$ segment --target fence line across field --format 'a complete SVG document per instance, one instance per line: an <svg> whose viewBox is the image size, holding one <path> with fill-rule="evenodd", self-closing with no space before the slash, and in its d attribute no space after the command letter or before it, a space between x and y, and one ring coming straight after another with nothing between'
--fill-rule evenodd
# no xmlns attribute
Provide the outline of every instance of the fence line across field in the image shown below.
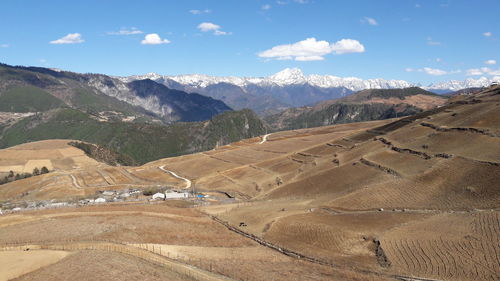
<svg viewBox="0 0 500 281"><path fill-rule="evenodd" d="M218 273L212 272L172 258L169 252L162 256L162 251L160 246L148 244L140 244L140 247L131 246L126 244L112 241L93 241L87 242L67 241L60 243L49 243L43 244L20 242L16 243L0 244L0 251L18 251L41 250L58 250L67 251L90 250L99 250L111 252L116 252L126 254L164 266L170 270L202 281L226 281L235 280ZM208 268L213 268L211 263ZM187 261L192 262L189 258ZM199 264L201 267L201 259ZM176 255L178 259L180 257Z"/></svg>

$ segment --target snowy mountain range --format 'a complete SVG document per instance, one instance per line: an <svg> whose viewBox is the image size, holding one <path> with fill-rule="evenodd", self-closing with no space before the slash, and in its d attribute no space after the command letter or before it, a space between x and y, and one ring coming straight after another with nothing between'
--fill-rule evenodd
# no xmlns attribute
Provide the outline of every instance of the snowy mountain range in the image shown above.
<svg viewBox="0 0 500 281"><path fill-rule="evenodd" d="M470 78L463 80L453 80L442 82L431 84L426 87L420 87L436 93L443 93L452 92L464 89L471 88L489 87L494 80L486 77L481 77L477 79Z"/></svg>
<svg viewBox="0 0 500 281"><path fill-rule="evenodd" d="M269 77L241 77L229 76L225 77L211 76L199 74L170 76L166 75L160 75L156 73L150 73L143 75L137 75L126 77L122 77L123 81L128 82L135 80L149 79L154 80L172 80L182 85L199 88L205 88L211 85L222 83L232 84L241 87L245 87L249 85L272 86L285 86L307 84L317 87L324 88L333 88L344 87L352 91L357 91L365 89L400 88L409 87L414 85L406 81L400 80L370 79L365 80L354 77L343 78L331 75L304 75L300 69L296 68L287 68Z"/></svg>
<svg viewBox="0 0 500 281"><path fill-rule="evenodd" d="M416 86L438 93L444 93L451 92L466 88L490 86L492 80L485 77L477 79L467 79L463 81L451 81L433 84L423 87L419 84L411 83L403 80L369 79L364 80L356 77L339 77L331 75L304 75L299 68L287 68L275 74L267 77L236 77L232 76L222 77L198 74L186 75L162 75L155 73L118 78L124 82L148 79L161 83L170 88L191 93L196 92L223 101L234 109L250 108L260 114L267 114L276 112L289 107L295 107L313 104L325 100L339 98L364 89L381 89L404 88Z"/></svg>

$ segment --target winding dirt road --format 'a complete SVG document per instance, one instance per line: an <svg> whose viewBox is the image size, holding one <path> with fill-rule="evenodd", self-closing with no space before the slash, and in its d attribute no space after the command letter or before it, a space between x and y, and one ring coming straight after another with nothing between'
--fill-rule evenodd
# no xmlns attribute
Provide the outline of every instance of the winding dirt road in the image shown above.
<svg viewBox="0 0 500 281"><path fill-rule="evenodd" d="M186 184L185 189L191 188L192 184L191 180L188 179L178 175L175 172L165 169L165 165L161 166L160 165L159 169L170 174L175 177L184 181L185 181Z"/></svg>
<svg viewBox="0 0 500 281"><path fill-rule="evenodd" d="M262 141L258 143L261 144L262 144L266 142L268 137L272 134L267 134L262 137Z"/></svg>
<svg viewBox="0 0 500 281"><path fill-rule="evenodd" d="M82 187L78 184L77 180L74 175L70 174L68 175L71 177L72 181L74 187L78 189L82 189Z"/></svg>

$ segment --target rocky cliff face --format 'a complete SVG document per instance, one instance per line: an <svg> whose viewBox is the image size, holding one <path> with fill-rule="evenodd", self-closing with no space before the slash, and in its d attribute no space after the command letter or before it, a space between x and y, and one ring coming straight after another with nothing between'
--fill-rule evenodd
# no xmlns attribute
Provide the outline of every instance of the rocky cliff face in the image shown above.
<svg viewBox="0 0 500 281"><path fill-rule="evenodd" d="M154 104L160 108L160 115L169 121L200 121L209 119L214 116L225 111L232 110L226 104L219 100L197 94L196 93L188 94L182 91L170 89L163 85L148 79L144 80L138 80L128 83L127 86L134 96L140 99L154 101Z"/></svg>
<svg viewBox="0 0 500 281"><path fill-rule="evenodd" d="M150 80L142 81L135 81L128 83L112 77L100 74L81 74L63 71L57 71L45 68L31 67L18 67L6 65L0 65L0 95L4 95L13 88L23 88L25 93L27 86L32 87L31 96L34 97L39 94L34 93L34 90L43 91L58 99L67 106L81 109L95 113L102 111L115 111L135 115L151 115L166 122L185 121L198 121L207 120L218 114L232 109L221 101L197 94L189 94L182 91L170 89L164 85Z"/></svg>
<svg viewBox="0 0 500 281"><path fill-rule="evenodd" d="M137 80L127 83L121 81L104 75L92 75L89 80L88 85L107 95L136 106L141 107L160 116L167 122L182 121L200 121L209 119L218 114L232 109L221 101L194 93L190 94L179 90L172 90L162 84L157 83L149 79L141 80Z"/></svg>

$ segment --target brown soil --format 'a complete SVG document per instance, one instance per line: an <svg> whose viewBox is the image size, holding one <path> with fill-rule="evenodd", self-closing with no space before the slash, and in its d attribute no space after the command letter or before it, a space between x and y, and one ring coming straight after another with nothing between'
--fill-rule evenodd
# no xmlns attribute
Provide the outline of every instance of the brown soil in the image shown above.
<svg viewBox="0 0 500 281"><path fill-rule="evenodd" d="M45 280L116 280L169 280L173 281L182 280L195 280L186 276L170 271L163 267L140 259L135 257L119 253L112 253L100 251L84 251L74 254L53 265L48 266L24 275L13 280L19 281L24 280L28 281Z"/></svg>
<svg viewBox="0 0 500 281"><path fill-rule="evenodd" d="M0 272L0 280L9 280L38 269L56 263L67 256L71 254L70 252L46 250L41 250L39 251L0 251L0 263L2 266Z"/></svg>

